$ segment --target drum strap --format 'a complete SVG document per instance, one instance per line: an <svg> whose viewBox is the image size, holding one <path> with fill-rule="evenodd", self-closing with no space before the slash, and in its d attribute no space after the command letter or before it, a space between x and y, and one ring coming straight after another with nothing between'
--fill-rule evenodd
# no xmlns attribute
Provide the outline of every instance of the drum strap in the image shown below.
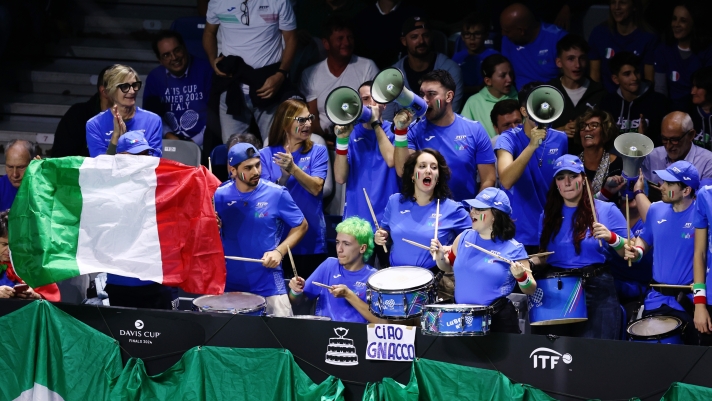
<svg viewBox="0 0 712 401"><path fill-rule="evenodd" d="M581 268L573 269L568 269L560 268L552 266L546 271L546 274L559 273L567 273L571 275L578 276L582 276L583 278L587 278L596 277L608 271L608 264L593 264Z"/></svg>
<svg viewBox="0 0 712 401"><path fill-rule="evenodd" d="M492 312L493 315L499 313L505 307L506 307L509 302L509 299L505 297L501 297L497 299L489 306L491 308Z"/></svg>

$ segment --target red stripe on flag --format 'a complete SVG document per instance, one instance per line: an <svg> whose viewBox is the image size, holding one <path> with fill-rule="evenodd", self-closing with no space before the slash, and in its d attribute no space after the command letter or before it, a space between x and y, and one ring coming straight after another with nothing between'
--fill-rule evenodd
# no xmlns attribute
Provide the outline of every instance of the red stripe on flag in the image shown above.
<svg viewBox="0 0 712 401"><path fill-rule="evenodd" d="M178 286L191 293L204 294L220 294L224 290L226 275L224 254L212 203L213 194L221 182L204 167L195 168L162 158L156 170L157 183L156 194L156 215L164 275L163 284L169 286Z"/></svg>

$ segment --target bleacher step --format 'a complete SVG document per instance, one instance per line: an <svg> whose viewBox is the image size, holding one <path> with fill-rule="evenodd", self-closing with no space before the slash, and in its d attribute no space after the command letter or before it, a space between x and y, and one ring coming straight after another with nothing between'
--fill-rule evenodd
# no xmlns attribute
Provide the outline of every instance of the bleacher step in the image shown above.
<svg viewBox="0 0 712 401"><path fill-rule="evenodd" d="M151 43L147 41L112 40L89 38L77 38L79 39L63 40L58 44L48 49L49 54L56 57L71 58L96 59L111 60L112 62L121 61L129 63L136 61L156 62L156 58L151 48Z"/></svg>
<svg viewBox="0 0 712 401"><path fill-rule="evenodd" d="M59 117L63 116L72 104L86 100L86 96L57 95L26 93L11 93L1 95L3 100L0 111L5 114L35 115L38 116L54 116Z"/></svg>

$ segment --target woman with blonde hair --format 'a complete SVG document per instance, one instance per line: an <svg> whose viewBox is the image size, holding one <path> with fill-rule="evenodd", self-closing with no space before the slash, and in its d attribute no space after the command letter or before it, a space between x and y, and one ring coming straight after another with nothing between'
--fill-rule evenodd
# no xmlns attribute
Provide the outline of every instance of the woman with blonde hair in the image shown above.
<svg viewBox="0 0 712 401"><path fill-rule="evenodd" d="M326 227L323 211L323 191L329 160L327 148L311 141L313 115L309 113L306 103L292 99L287 99L277 109L269 133L269 145L261 150L260 155L262 166L262 179L286 187L293 199L304 215L309 225L309 231L292 251L299 273L307 277L326 259ZM285 271L285 276L292 272Z"/></svg>
<svg viewBox="0 0 712 401"><path fill-rule="evenodd" d="M153 113L140 108L135 104L138 93L142 86L138 73L129 66L117 64L107 70L104 74L104 86L108 95L114 103L113 107L102 112L90 119L86 124L86 137L90 156L95 157L102 154L113 154L119 137L129 131L143 131L144 136L153 150L153 155L160 157L162 153L162 122L160 117Z"/></svg>

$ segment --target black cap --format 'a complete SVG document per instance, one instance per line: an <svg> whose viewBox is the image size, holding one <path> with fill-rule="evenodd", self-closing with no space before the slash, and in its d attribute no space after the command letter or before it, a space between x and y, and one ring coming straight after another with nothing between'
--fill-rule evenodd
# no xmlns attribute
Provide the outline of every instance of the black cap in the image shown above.
<svg viewBox="0 0 712 401"><path fill-rule="evenodd" d="M401 36L405 36L412 31L417 29L426 28L428 25L426 19L422 17L417 16L414 16L407 18L402 27Z"/></svg>

